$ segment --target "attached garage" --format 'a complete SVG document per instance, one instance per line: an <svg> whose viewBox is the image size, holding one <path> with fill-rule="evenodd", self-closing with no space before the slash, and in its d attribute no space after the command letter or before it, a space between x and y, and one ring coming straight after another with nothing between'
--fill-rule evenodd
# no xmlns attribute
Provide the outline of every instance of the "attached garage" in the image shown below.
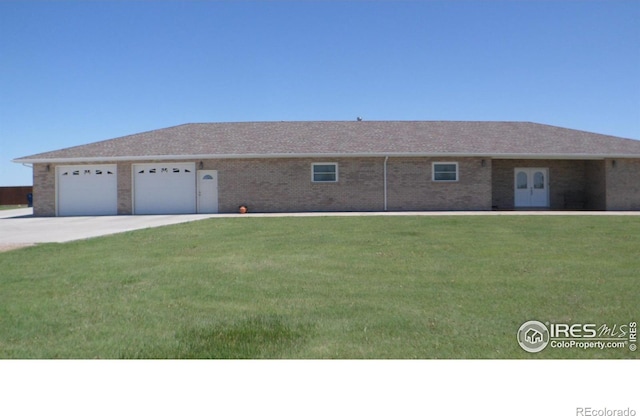
<svg viewBox="0 0 640 416"><path fill-rule="evenodd" d="M56 170L57 202L57 216L76 216L117 215L117 172L115 163L108 165L88 165L58 166Z"/></svg>
<svg viewBox="0 0 640 416"><path fill-rule="evenodd" d="M196 184L195 163L146 163L133 165L133 172L134 214L191 214L196 213Z"/></svg>

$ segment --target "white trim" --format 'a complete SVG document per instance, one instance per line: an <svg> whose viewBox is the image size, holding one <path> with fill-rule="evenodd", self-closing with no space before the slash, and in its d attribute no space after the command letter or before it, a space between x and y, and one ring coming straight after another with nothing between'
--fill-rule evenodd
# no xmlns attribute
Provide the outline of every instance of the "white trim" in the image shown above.
<svg viewBox="0 0 640 416"><path fill-rule="evenodd" d="M491 159L554 159L577 160L628 159L640 159L640 154L529 154L525 153L519 154L467 153L448 153L406 152L390 153L284 153L262 154L215 154L181 155L117 156L87 157L57 158L28 158L12 159L13 163L66 163L111 162L124 161L137 162L162 162L170 160L175 161L209 159L263 159L286 158L354 158L405 157L455 157L460 158L481 157Z"/></svg>
<svg viewBox="0 0 640 416"><path fill-rule="evenodd" d="M459 182L460 176L459 167L459 163L457 162L438 161L434 161L433 163L432 161L432 180L433 182L442 183L452 183ZM454 180L439 180L435 178L436 171L435 170L436 165L455 165L455 169L456 179Z"/></svg>
<svg viewBox="0 0 640 416"><path fill-rule="evenodd" d="M311 164L311 182L314 183L338 183L339 179L338 167L338 163L336 162L315 162ZM327 165L331 165L335 167L335 180L331 181L316 181L315 178L315 174L314 170L315 166L329 166Z"/></svg>

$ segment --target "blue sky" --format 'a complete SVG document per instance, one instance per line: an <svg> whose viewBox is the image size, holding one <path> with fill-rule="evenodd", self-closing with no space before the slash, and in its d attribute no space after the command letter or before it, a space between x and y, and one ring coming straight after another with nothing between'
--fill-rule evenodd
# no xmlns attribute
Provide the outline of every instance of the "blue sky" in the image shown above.
<svg viewBox="0 0 640 416"><path fill-rule="evenodd" d="M288 120L384 120L490 120L531 121L638 139L640 135L640 1L565 1L296 1L17 1L0 1L0 186L32 184L30 169L10 162L12 158L189 122Z"/></svg>

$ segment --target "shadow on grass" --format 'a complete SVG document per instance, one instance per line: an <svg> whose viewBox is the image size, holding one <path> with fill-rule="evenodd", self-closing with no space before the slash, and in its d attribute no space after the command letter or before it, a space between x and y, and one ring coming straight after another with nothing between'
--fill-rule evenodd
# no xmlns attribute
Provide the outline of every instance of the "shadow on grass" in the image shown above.
<svg viewBox="0 0 640 416"><path fill-rule="evenodd" d="M275 316L257 316L234 322L219 322L206 326L190 328L186 328L176 333L175 338L174 348L158 346L133 353L126 352L122 354L121 358L143 358L155 359L159 358L176 359L245 359L268 358L280 358L303 344L311 329L302 325L292 326L285 322L283 318Z"/></svg>

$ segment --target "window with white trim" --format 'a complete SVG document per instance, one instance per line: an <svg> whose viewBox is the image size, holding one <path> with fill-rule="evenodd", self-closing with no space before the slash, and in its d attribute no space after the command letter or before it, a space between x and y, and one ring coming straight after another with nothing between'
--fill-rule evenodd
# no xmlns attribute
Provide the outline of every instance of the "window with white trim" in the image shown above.
<svg viewBox="0 0 640 416"><path fill-rule="evenodd" d="M338 163L312 163L312 182L322 182L329 183L338 181Z"/></svg>
<svg viewBox="0 0 640 416"><path fill-rule="evenodd" d="M454 182L458 181L458 162L433 162L432 167L432 180L435 182Z"/></svg>

